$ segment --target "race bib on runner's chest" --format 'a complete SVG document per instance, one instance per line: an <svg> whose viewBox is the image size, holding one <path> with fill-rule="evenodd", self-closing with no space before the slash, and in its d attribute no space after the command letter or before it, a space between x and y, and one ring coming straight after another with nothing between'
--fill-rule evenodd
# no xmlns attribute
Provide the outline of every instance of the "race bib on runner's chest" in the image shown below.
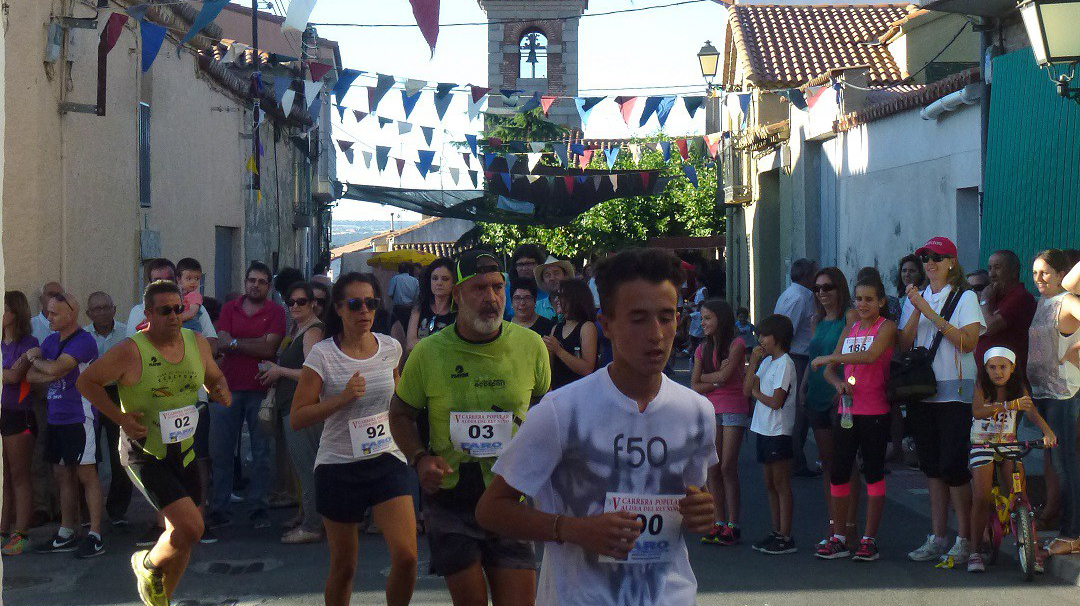
<svg viewBox="0 0 1080 606"><path fill-rule="evenodd" d="M394 442L389 429L388 411L378 414L349 421L349 429L352 447L354 456L363 459L373 458L394 448Z"/></svg>
<svg viewBox="0 0 1080 606"><path fill-rule="evenodd" d="M182 408L159 412L159 421L162 444L169 444L178 443L194 436L196 431L199 419L199 414L194 404Z"/></svg>
<svg viewBox="0 0 1080 606"><path fill-rule="evenodd" d="M604 513L617 512L629 512L635 514L642 526L642 530L626 560L618 560L605 556L600 556L598 561L605 563L632 564L645 564L669 562L673 557L680 540L682 517L679 511L678 502L685 495L645 495L626 493L606 493Z"/></svg>
<svg viewBox="0 0 1080 606"><path fill-rule="evenodd" d="M451 412L449 432L452 445L455 449L477 458L497 457L502 454L512 437L513 413L509 412Z"/></svg>
<svg viewBox="0 0 1080 606"><path fill-rule="evenodd" d="M996 413L985 419L974 419L970 438L972 442L982 443L991 442L1004 442L1016 440L1016 427L1017 415L1014 410Z"/></svg>
<svg viewBox="0 0 1080 606"><path fill-rule="evenodd" d="M869 350L874 341L874 336L870 335L865 336L845 338L841 354L859 353Z"/></svg>

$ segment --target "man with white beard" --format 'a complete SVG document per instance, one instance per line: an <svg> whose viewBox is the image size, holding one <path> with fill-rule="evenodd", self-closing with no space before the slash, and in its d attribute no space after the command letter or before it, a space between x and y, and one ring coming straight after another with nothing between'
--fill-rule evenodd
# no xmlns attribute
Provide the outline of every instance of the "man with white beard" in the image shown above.
<svg viewBox="0 0 1080 606"><path fill-rule="evenodd" d="M493 604L532 604L536 585L534 543L502 538L479 527L474 516L478 500L492 479L492 466L510 442L528 411L548 390L550 382L549 356L538 333L501 319L505 304L505 279L499 261L491 252L476 250L463 253L456 263L453 301L459 311L454 325L420 341L408 358L390 408L390 430L398 446L417 471L424 494L425 524L431 552L431 572L444 577L455 605L487 603L489 585ZM424 414L429 435L422 438L418 422Z"/></svg>

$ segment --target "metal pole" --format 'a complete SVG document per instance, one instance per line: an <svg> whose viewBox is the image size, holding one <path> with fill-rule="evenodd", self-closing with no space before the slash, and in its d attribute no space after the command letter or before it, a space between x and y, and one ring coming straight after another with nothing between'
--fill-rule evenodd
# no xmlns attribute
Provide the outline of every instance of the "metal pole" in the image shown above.
<svg viewBox="0 0 1080 606"><path fill-rule="evenodd" d="M261 190L261 161L259 152L260 144L259 129L261 105L261 61L259 49L258 26L258 0L251 0L252 20L252 38L254 71L252 75L251 92L253 97L252 142L253 163L255 169L252 179L252 189L256 191Z"/></svg>

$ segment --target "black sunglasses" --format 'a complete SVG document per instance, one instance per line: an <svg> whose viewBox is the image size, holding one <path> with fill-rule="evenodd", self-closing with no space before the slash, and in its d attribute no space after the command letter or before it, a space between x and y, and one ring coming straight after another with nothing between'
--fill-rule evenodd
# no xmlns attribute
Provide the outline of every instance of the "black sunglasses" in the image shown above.
<svg viewBox="0 0 1080 606"><path fill-rule="evenodd" d="M949 255L944 255L937 253L930 252L928 253L923 253L917 256L923 264L932 261L936 263L942 262L944 259L953 258Z"/></svg>
<svg viewBox="0 0 1080 606"><path fill-rule="evenodd" d="M168 316L172 314L180 315L184 310L184 305L178 305L170 306L166 305L164 306L160 306L154 309L159 315L164 316Z"/></svg>
<svg viewBox="0 0 1080 606"><path fill-rule="evenodd" d="M288 307L298 306L302 307L308 305L311 300L301 297L302 298L288 299L284 301Z"/></svg>
<svg viewBox="0 0 1080 606"><path fill-rule="evenodd" d="M837 289L834 284L815 284L812 288L813 292L818 293L826 292L831 292Z"/></svg>
<svg viewBox="0 0 1080 606"><path fill-rule="evenodd" d="M349 299L345 301L347 308L351 311L360 311L363 307L370 311L377 311L381 306L381 299L374 297L368 297L364 298L357 298Z"/></svg>

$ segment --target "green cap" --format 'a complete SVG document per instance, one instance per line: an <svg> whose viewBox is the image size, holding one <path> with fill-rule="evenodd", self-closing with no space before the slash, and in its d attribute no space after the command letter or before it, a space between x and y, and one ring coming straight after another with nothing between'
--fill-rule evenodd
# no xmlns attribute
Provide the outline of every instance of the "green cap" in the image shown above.
<svg viewBox="0 0 1080 606"><path fill-rule="evenodd" d="M489 251L481 249L473 249L464 252L459 256L455 266L456 270L456 279L455 284L459 284L471 278L484 273L497 272L502 273L502 266L496 255Z"/></svg>

